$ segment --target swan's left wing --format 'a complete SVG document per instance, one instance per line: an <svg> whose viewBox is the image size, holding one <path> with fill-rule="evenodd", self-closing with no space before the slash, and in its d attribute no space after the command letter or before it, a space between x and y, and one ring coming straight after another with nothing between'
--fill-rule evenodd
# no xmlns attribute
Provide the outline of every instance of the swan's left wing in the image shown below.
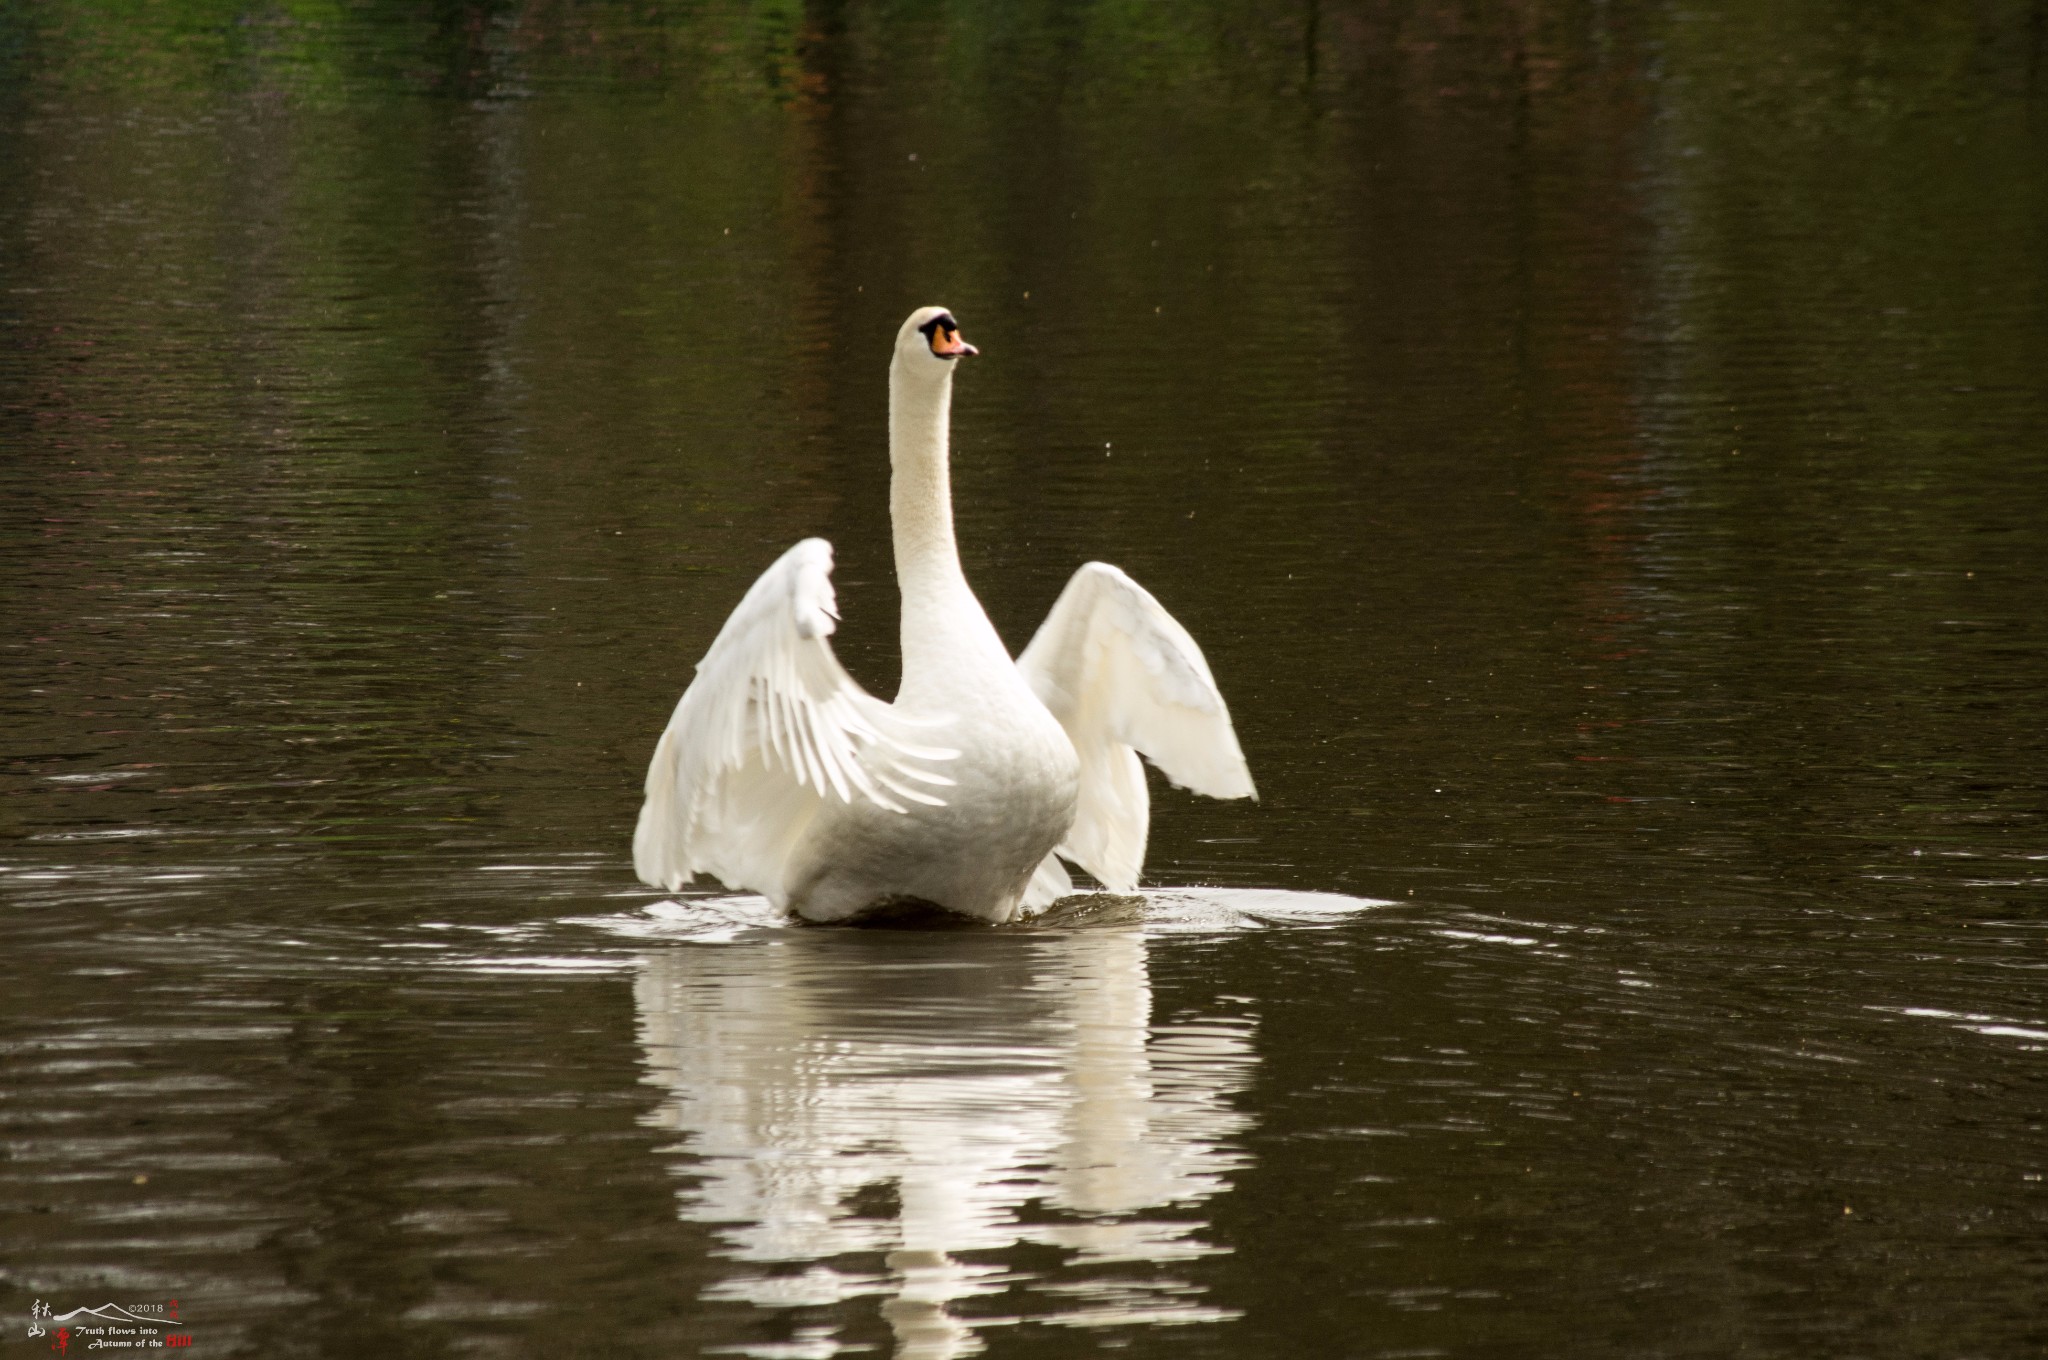
<svg viewBox="0 0 2048 1360"><path fill-rule="evenodd" d="M1040 699L1062 724L1081 758L1080 786L1076 822L1056 853L1081 865L1114 892L1130 892L1137 884L1144 857L1150 803L1138 753L1150 759L1175 785L1219 799L1257 796L1221 693L1197 644L1152 595L1114 566L1091 562L1076 572L1017 665ZM1051 860L1026 900L1032 906L1065 875Z"/></svg>
<svg viewBox="0 0 2048 1360"><path fill-rule="evenodd" d="M634 844L635 871L648 884L675 891L698 872L710 872L731 887L753 889L784 906L789 858L818 811L828 802L865 802L899 813L916 803L943 805L940 789L954 781L927 767L959 753L918 743L912 726L887 704L867 694L838 663L828 640L836 625L830 543L810 538L792 547L756 581L725 623L675 710L650 763Z"/></svg>

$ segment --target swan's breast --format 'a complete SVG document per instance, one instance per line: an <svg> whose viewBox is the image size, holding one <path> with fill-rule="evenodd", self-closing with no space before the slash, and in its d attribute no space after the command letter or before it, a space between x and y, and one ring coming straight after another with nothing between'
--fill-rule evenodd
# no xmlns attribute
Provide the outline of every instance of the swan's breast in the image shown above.
<svg viewBox="0 0 2048 1360"><path fill-rule="evenodd" d="M942 807L914 804L901 814L864 803L831 805L807 841L796 905L807 917L829 920L857 912L876 899L900 896L917 898L974 916L1012 905L1037 867L1070 830L1076 811L1080 762L1059 722L1025 690L1028 702L959 703L944 717L919 713L919 740L958 750L958 757L931 766L955 782L928 790L945 801Z"/></svg>
<svg viewBox="0 0 2048 1360"><path fill-rule="evenodd" d="M967 829L1001 843L1014 839L1004 828L1023 834L1032 846L1050 836L1047 850L1062 837L1073 819L1080 766L1071 742L1057 720L1021 684L995 702L956 702L941 740L960 751L960 756L937 767L956 784L936 791L947 800L947 811Z"/></svg>

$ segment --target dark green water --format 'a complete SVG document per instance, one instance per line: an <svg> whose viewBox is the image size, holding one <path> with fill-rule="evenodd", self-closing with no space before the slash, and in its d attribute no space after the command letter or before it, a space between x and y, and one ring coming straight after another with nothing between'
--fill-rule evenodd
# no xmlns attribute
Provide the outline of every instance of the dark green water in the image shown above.
<svg viewBox="0 0 2048 1360"><path fill-rule="evenodd" d="M2048 1347L2048 13L2037 3L702 5L0 1L0 1026L0 1354L44 1354L30 1310L177 1304L195 1356L946 1356L2028 1356ZM955 480L969 577L1018 646L1079 562L1103 557L1150 586L1206 647L1264 797L1255 807L1157 792L1149 881L1230 890L1030 931L795 931L652 905L626 854L646 755L693 663L754 574L804 534L838 545L842 657L875 690L894 682L882 377L895 325L923 302L951 305L983 355L959 377ZM1253 889L1342 894L1381 905L1252 929Z"/></svg>

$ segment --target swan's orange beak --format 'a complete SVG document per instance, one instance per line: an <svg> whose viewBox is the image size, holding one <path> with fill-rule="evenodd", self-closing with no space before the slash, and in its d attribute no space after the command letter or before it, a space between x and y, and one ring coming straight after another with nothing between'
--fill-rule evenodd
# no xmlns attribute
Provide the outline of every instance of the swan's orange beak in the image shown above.
<svg viewBox="0 0 2048 1360"><path fill-rule="evenodd" d="M933 354L941 358L950 359L978 354L978 349L961 338L957 328L948 321L942 320L930 329L930 347Z"/></svg>

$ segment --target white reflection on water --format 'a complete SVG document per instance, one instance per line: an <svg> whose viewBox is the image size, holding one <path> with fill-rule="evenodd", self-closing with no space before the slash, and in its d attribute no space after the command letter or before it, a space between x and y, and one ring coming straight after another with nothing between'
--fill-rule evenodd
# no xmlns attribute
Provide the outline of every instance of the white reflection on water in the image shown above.
<svg viewBox="0 0 2048 1360"><path fill-rule="evenodd" d="M1133 930L1019 936L801 931L726 947L681 946L646 956L634 990L650 1080L669 1094L649 1120L682 1135L694 1182L678 1193L682 1218L716 1225L726 1255L743 1264L710 1295L778 1309L877 1295L903 1360L944 1360L982 1349L974 1329L1019 1318L956 1314L958 1300L1019 1290L1031 1321L1078 1326L1225 1320L1235 1314L1199 1303L1196 1286L1130 1266L1173 1262L1218 1251L1188 1210L1220 1192L1244 1156L1231 1143L1249 1121L1231 1106L1255 1067L1251 1021L1234 1017L1152 1023L1145 936ZM1022 1245L1054 1246L1068 1255L1054 1280L963 1257ZM834 1354L829 1335L812 1332L806 1353ZM810 1262L801 1274L760 1268Z"/></svg>

